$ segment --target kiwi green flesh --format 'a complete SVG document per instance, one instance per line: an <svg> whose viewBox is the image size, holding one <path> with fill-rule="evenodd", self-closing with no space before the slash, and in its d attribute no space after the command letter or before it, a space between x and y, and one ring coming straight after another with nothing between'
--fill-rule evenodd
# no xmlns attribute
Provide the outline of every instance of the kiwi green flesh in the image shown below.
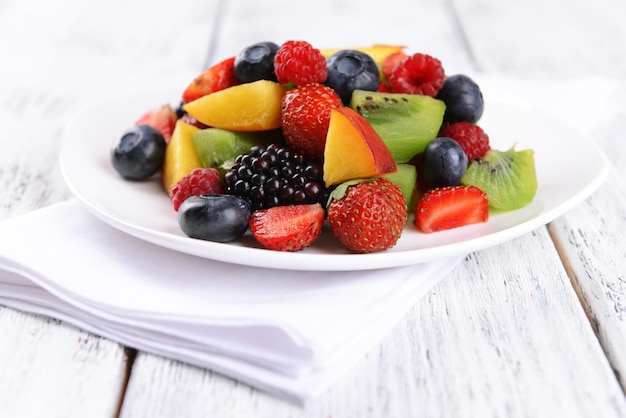
<svg viewBox="0 0 626 418"><path fill-rule="evenodd" d="M212 167L218 169L222 174L228 170L237 156L248 152L252 146L259 145L268 145L273 142L281 141L279 132L270 131L266 132L239 132L216 128L207 128L198 131L192 135L191 141L199 160L203 167Z"/></svg>
<svg viewBox="0 0 626 418"><path fill-rule="evenodd" d="M441 127L445 110L445 102L428 96L396 93L385 93L360 90L354 90L349 106L364 117L387 145L396 163L404 163L409 161L417 154L423 151L429 142L436 138Z"/></svg>
<svg viewBox="0 0 626 418"><path fill-rule="evenodd" d="M462 185L473 185L483 190L486 194L491 208L503 210L512 210L521 208L529 204L535 197L538 185L535 166L534 153L532 149L517 151L513 147L506 151L502 151L494 149L489 150L483 158L472 161L469 165L461 181Z"/></svg>
<svg viewBox="0 0 626 418"><path fill-rule="evenodd" d="M417 181L417 171L414 165L400 163L396 165L398 171L380 176L388 179L397 185L401 190L405 198L405 201L410 208Z"/></svg>

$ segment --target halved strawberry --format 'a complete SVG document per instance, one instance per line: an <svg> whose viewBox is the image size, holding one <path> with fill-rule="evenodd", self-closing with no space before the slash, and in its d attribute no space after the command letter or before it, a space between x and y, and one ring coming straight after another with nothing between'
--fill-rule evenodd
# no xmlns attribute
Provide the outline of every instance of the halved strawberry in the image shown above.
<svg viewBox="0 0 626 418"><path fill-rule="evenodd" d="M282 128L285 140L290 147L310 159L320 161L323 157L326 138L330 121L330 109L344 106L341 99L337 93L330 87L317 83L306 84L287 91L282 100L281 109Z"/></svg>
<svg viewBox="0 0 626 418"><path fill-rule="evenodd" d="M478 188L473 186L452 186L433 189L424 194L417 204L414 223L422 232L429 233L487 221L489 216L488 201L486 194Z"/></svg>
<svg viewBox="0 0 626 418"><path fill-rule="evenodd" d="M198 76L187 86L182 95L183 102L187 103L206 95L238 84L239 83L235 75L234 66L235 57L233 56L222 61L210 67Z"/></svg>
<svg viewBox="0 0 626 418"><path fill-rule="evenodd" d="M325 215L323 207L318 203L289 206L277 206L270 208L257 210L253 212L249 220L250 230L257 241L264 247L271 250L296 252L312 244L321 233Z"/></svg>
<svg viewBox="0 0 626 418"><path fill-rule="evenodd" d="M168 143L172 135L178 117L174 109L169 104L165 104L159 107L148 111L138 119L135 123L136 126L144 124L149 125L160 131L167 143Z"/></svg>

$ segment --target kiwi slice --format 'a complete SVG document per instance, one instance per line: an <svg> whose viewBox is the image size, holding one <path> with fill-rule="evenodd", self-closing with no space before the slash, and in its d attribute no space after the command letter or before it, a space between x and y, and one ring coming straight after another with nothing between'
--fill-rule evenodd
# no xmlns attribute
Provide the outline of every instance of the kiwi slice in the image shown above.
<svg viewBox="0 0 626 418"><path fill-rule="evenodd" d="M254 132L242 132L234 131L218 128L207 128L198 131L191 137L191 141L198 157L203 167L212 167L218 169L222 174L229 169L237 156L248 152L253 145L268 145L273 142L282 142L282 137L279 128L278 130Z"/></svg>
<svg viewBox="0 0 626 418"><path fill-rule="evenodd" d="M380 177L385 177L393 182L401 189L406 201L407 205L410 205L413 199L413 195L415 190L417 179L417 171L414 165L399 163L401 164L397 164L397 170L393 173L384 174Z"/></svg>
<svg viewBox="0 0 626 418"><path fill-rule="evenodd" d="M531 202L536 194L538 185L535 166L534 153L532 149L516 151L514 146L506 151L492 149L487 152L483 158L472 161L469 165L466 172L461 180L461 184L477 186L487 194L489 206L495 209L510 210L522 208Z"/></svg>
<svg viewBox="0 0 626 418"><path fill-rule="evenodd" d="M443 119L446 107L443 101L428 96L408 94L375 92L360 90L354 90L349 106L365 118L383 140L397 163L404 163L409 161L417 154L423 151L427 144L438 135Z"/></svg>

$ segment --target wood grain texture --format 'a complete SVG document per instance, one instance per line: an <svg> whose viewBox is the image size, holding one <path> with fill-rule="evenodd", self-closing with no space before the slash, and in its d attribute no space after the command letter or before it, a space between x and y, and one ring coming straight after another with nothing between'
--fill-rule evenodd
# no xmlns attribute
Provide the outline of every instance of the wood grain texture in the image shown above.
<svg viewBox="0 0 626 418"><path fill-rule="evenodd" d="M533 0L518 3L514 0L493 1L485 0L450 0L456 13L461 31L466 38L468 47L475 58L480 70L524 78L549 78L599 74L623 79L626 75L626 61L623 57L623 47L626 43L626 33L622 23L626 17L626 6L620 0L604 0L595 2L584 0L573 0L569 2Z"/></svg>
<svg viewBox="0 0 626 418"><path fill-rule="evenodd" d="M217 2L188 1L182 9L172 13L172 3L164 1L138 2L111 1L99 3L64 0L57 2L0 2L0 54L3 58L0 69L0 221L71 197L58 168L58 154L65 124L74 111L85 101L115 85L127 85L171 78L175 76L190 77L202 68L211 37ZM129 358L122 346L51 319L0 307L0 416L15 418L40 416L55 417L111 417L116 415L124 390ZM179 48L179 43L188 44L187 48Z"/></svg>
<svg viewBox="0 0 626 418"><path fill-rule="evenodd" d="M0 307L0 399L2 417L79 416L89 410L89 416L107 418L115 415L126 378L127 358L122 347L115 343L79 330L60 321L35 315L25 314L6 307Z"/></svg>
<svg viewBox="0 0 626 418"><path fill-rule="evenodd" d="M415 306L387 338L327 393L306 407L293 405L206 370L141 352L135 358L120 414L124 417L264 416L281 417L549 417L626 416L625 398L613 373L624 376L624 259L624 172L620 165L625 153L620 133L624 112L607 122L594 135L614 163L609 181L597 194L549 226L575 283L573 288L545 227L505 244L473 254ZM401 44L438 56L450 70L478 70L526 78L600 74L626 81L626 31L622 25L626 7L620 0L528 2L473 0L410 1L389 0L383 10L377 1L324 0L295 7L293 1L222 1L180 0L175 7L168 1L103 2L95 4L64 0L57 2L5 2L0 4L0 53L7 58L0 67L0 220L69 198L56 164L64 123L82 101L115 85L189 79L213 61L232 55L248 44L262 40L305 39L320 47L380 43ZM117 410L128 360L123 347L53 320L0 307L0 415L14 416L112 416ZM623 92L615 92L616 106L624 107Z"/></svg>
<svg viewBox="0 0 626 418"><path fill-rule="evenodd" d="M121 417L168 416L168 409L175 406L178 416L246 416L254 412L258 416L287 417L322 417L333 416L366 417L507 417L586 417L590 416L617 417L626 415L626 401L562 266L544 227L504 246L499 246L473 254L414 307L389 336L326 394L311 404L303 407L281 401L212 373L206 374L194 367L174 362L161 366L158 359L144 354L135 363Z"/></svg>
<svg viewBox="0 0 626 418"><path fill-rule="evenodd" d="M571 279L585 307L607 355L624 387L626 384L626 355L623 349L626 344L626 245L623 232L626 228L626 218L624 208L626 208L626 187L622 179L626 176L626 171L622 163L626 157L622 135L616 127L620 125L626 116L624 96L626 84L620 90L615 92L615 109L623 110L609 120L594 133L594 138L605 151L612 165L607 181L591 198L550 225L550 231L558 245L562 255L569 268Z"/></svg>
<svg viewBox="0 0 626 418"><path fill-rule="evenodd" d="M239 392L236 409L228 402L216 412L214 403L198 405L192 402L183 414L215 412L235 416L254 410L264 416L607 416L620 416L625 413L622 393L607 363L570 285L547 233L542 229L535 234L472 256L439 286L428 302L421 301L378 352L372 353L348 376L336 385L330 393L310 408L297 411L227 379L211 379L197 391ZM442 47L443 54L460 57L460 67L489 70L519 76L553 77L568 67L570 76L596 72L595 62L583 62L576 67L569 65L571 50L557 44L565 38L553 39L546 48L541 36L530 36L519 21L533 18L535 8L518 4L512 12L509 4L483 3L474 9L476 2L459 2L452 13L430 13L447 19L448 29L437 19L438 35L455 38L449 51ZM165 394L136 393L134 387L146 388L142 373L131 379L124 416L143 416L133 414ZM245 44L257 41L258 35L250 26L240 27L226 20L222 27L244 31L233 38ZM573 15L566 14L557 24L566 27L575 26L586 14L579 11ZM541 21L534 29L542 35L550 32L549 22ZM270 12L258 10L254 15L258 21L270 20ZM218 45L218 50L233 51L234 41ZM610 37L612 28L603 27L598 37ZM488 17L499 16L501 20L491 25L487 24ZM308 38L323 43L323 35L317 33ZM577 33L581 41L592 42L584 33ZM459 51L459 45L470 45L471 51ZM491 14L477 16L488 7L492 8ZM245 12L234 10L234 14L244 19ZM513 273L505 269L524 266ZM398 32L407 39L401 24ZM517 259L510 255L529 255ZM171 378L161 375L156 381Z"/></svg>
<svg viewBox="0 0 626 418"><path fill-rule="evenodd" d="M626 156L620 127L625 117L626 65L623 48L626 43L626 32L621 22L626 18L626 4L614 1L591 2L576 0L567 4L567 13L558 3L533 1L521 4L512 2L458 1L457 8L475 55L480 59L482 69L524 78L572 78L594 74L622 82L609 99L609 104L599 105L611 111L591 133L591 138L603 149L611 164L609 176L603 187L578 207L549 225L549 229L561 252L575 288L617 376L625 388L626 357L622 348L626 343L626 325L624 321L626 290L624 275L626 271L626 241L622 232L626 229L624 211L626 206L623 161ZM506 26L514 15L520 16L520 25ZM598 104L581 102L579 106L593 108ZM532 17L530 12L534 7L543 11ZM494 53L493 48L500 49L500 54ZM524 30L531 25L533 31Z"/></svg>

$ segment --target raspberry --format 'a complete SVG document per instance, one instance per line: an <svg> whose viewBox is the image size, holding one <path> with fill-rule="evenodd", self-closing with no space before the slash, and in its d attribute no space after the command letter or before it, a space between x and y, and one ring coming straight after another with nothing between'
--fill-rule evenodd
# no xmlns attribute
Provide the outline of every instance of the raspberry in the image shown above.
<svg viewBox="0 0 626 418"><path fill-rule="evenodd" d="M449 137L455 140L461 147L466 154L469 161L483 157L490 148L489 137L480 126L464 121L444 125L444 126L440 133L440 136Z"/></svg>
<svg viewBox="0 0 626 418"><path fill-rule="evenodd" d="M216 168L197 168L188 174L179 181L172 191L171 201L176 212L184 200L191 196L206 194L220 194L224 192L224 188L220 174Z"/></svg>
<svg viewBox="0 0 626 418"><path fill-rule="evenodd" d="M224 177L227 193L236 195L249 200L253 210L263 209L278 206L320 203L324 204L327 196L322 177L322 170L319 164L310 162L300 154L287 147L275 144L271 144L266 147L262 146L255 146L250 149L249 153L240 155L235 159L235 163L226 173Z"/></svg>
<svg viewBox="0 0 626 418"><path fill-rule="evenodd" d="M386 93L393 93L393 92L388 82L381 80L381 81L377 90L377 92Z"/></svg>
<svg viewBox="0 0 626 418"><path fill-rule="evenodd" d="M441 62L437 59L429 55L417 53L407 57L395 66L389 77L389 82L393 90L398 93L419 94L434 97L443 85L445 78L445 74Z"/></svg>
<svg viewBox="0 0 626 418"><path fill-rule="evenodd" d="M326 60L319 50L312 47L312 45L305 41L287 41L280 47L275 56L274 61L274 70L279 83L283 84L291 82L297 86L312 83L321 83L325 81L327 77L327 71Z"/></svg>

